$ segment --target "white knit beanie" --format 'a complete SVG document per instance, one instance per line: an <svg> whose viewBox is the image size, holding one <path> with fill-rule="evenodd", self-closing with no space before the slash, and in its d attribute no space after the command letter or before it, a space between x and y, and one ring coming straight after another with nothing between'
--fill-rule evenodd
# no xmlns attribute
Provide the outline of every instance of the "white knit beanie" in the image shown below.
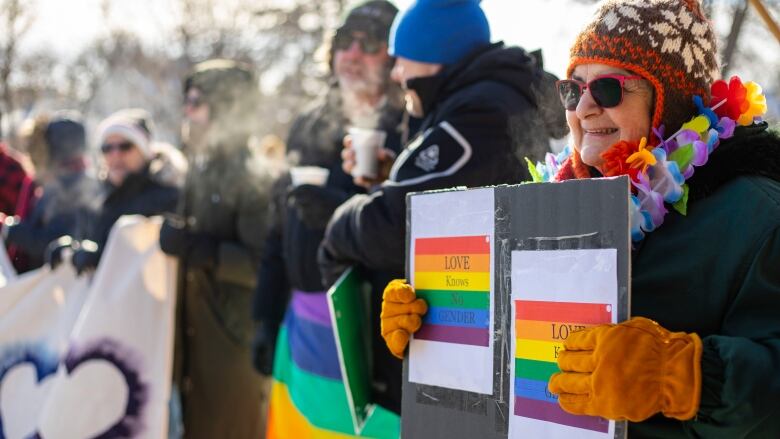
<svg viewBox="0 0 780 439"><path fill-rule="evenodd" d="M147 159L152 158L151 143L152 139L151 126L151 119L149 113L142 109L124 109L112 114L101 122L98 128L98 144L102 145L109 136L114 134L119 135L131 142L136 146Z"/></svg>

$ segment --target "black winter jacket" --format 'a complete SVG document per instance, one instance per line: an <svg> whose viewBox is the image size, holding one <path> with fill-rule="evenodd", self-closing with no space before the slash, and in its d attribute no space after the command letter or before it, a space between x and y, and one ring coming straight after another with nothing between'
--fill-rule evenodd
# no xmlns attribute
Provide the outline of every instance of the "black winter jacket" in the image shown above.
<svg viewBox="0 0 780 439"><path fill-rule="evenodd" d="M519 47L505 48L501 42L480 50L457 65L448 66L435 76L411 79L406 85L420 95L425 116L418 136L406 146L394 164L389 178L375 194L354 196L336 211L329 225L319 252L319 264L326 284L333 283L348 265L359 264L371 269L392 272L401 277L404 271L406 214L406 197L407 193L460 186L477 187L522 181L525 171L514 151L525 150L530 158L541 156L548 148L546 135L530 132L531 126L544 118L537 104L543 87L550 86L550 76L539 67L536 60ZM537 129L552 133L556 130L540 125Z"/></svg>
<svg viewBox="0 0 780 439"><path fill-rule="evenodd" d="M78 240L88 239L97 243L99 255L101 254L107 241L111 229L116 221L123 215L142 215L147 217L175 212L179 194L179 189L170 184L161 182L151 174L148 165L140 172L128 175L124 182L118 187L114 186L106 180L103 185L103 192L99 198L99 207L88 212L81 218L76 236Z"/></svg>
<svg viewBox="0 0 780 439"><path fill-rule="evenodd" d="M722 141L704 166L698 167L689 182L690 192L686 217L671 209L660 228L646 236L632 261L632 315L649 317L671 331L697 332L703 344L701 364L702 382L700 406L695 418L687 421L679 421L659 414L643 422L629 424L629 438L780 438L780 377L777 372L780 367L780 136L766 131L766 123L738 129L733 137Z"/></svg>
<svg viewBox="0 0 780 439"><path fill-rule="evenodd" d="M317 262L317 250L324 235L324 228L311 228L301 220L294 198L288 196L292 185L289 173L284 173L274 184L269 230L264 249L253 306L253 316L255 320L277 325L281 322L292 289L308 292L320 292L324 290ZM343 141L349 122L343 114L339 88L332 86L324 97L296 119L291 127L287 145L291 165L323 167L329 170L329 176L325 186L331 196L345 200L354 194L366 192L360 187L355 185L351 176L342 171L340 154L343 148ZM379 120L377 128L387 133L385 148L398 152L408 129L401 109L386 104L379 112Z"/></svg>

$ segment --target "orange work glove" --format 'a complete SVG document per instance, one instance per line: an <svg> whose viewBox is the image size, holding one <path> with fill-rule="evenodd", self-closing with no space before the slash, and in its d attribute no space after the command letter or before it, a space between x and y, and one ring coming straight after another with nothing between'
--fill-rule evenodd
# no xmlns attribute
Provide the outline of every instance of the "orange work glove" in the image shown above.
<svg viewBox="0 0 780 439"><path fill-rule="evenodd" d="M558 358L558 366L562 372L552 375L549 382L549 391L559 395L559 404L567 412L579 415L592 415L614 420L642 421L661 411L667 417L683 420L691 419L697 412L700 400L702 343L698 335L668 331L652 320L638 317L620 324L601 325L570 334L564 344L565 350L561 351Z"/></svg>
<svg viewBox="0 0 780 439"><path fill-rule="evenodd" d="M391 280L384 290L381 315L381 333L391 353L399 359L403 359L403 354L412 334L420 328L422 323L421 316L427 312L427 305L425 301L417 298L413 287L403 279Z"/></svg>

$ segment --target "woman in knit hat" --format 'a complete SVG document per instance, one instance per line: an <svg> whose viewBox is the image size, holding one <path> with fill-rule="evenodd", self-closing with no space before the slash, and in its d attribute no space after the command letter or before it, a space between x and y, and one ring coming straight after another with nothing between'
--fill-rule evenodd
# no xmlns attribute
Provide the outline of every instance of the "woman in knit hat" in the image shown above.
<svg viewBox="0 0 780 439"><path fill-rule="evenodd" d="M615 325L603 325L570 334L557 361L561 372L552 376L549 385L563 409L571 413L629 421L629 437L780 437L780 294L780 140L759 117L767 108L759 86L736 79L720 81L713 28L696 0L610 0L603 3L592 21L579 36L572 49L567 79L557 84L571 130L574 150L535 168L536 180L551 181L627 174L632 179L632 235L633 241L631 320ZM386 297L404 299L408 312L383 320L388 340L390 346L404 341L415 326L414 295L408 285L397 282L386 289Z"/></svg>
<svg viewBox="0 0 780 439"><path fill-rule="evenodd" d="M562 372L551 377L550 386L565 411L633 422L629 427L630 437L780 437L780 379L775 372L780 365L780 142L759 117L767 108L759 86L739 80L720 81L714 32L696 0L606 1L573 45L567 80L558 84L572 134L574 151L558 171L555 180L629 174L634 187L632 225L634 243L631 316L639 316L621 324L601 326L570 336L558 361ZM740 218L752 219L748 228Z"/></svg>

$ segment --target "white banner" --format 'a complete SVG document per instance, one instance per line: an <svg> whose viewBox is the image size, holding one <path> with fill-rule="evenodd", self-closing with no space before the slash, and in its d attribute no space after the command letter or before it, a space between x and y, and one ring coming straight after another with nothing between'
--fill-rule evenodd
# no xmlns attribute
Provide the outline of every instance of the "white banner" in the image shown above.
<svg viewBox="0 0 780 439"><path fill-rule="evenodd" d="M17 274L10 260L3 240L0 240L0 288L11 282L15 281L17 277Z"/></svg>
<svg viewBox="0 0 780 439"><path fill-rule="evenodd" d="M161 220L138 217L124 217L115 225L98 268L91 281L85 276L77 277L70 264L65 263L52 272L45 268L23 275L0 290L0 439L34 438L49 439L126 438L166 438L173 348L176 266L174 261L159 250L158 239Z"/></svg>

